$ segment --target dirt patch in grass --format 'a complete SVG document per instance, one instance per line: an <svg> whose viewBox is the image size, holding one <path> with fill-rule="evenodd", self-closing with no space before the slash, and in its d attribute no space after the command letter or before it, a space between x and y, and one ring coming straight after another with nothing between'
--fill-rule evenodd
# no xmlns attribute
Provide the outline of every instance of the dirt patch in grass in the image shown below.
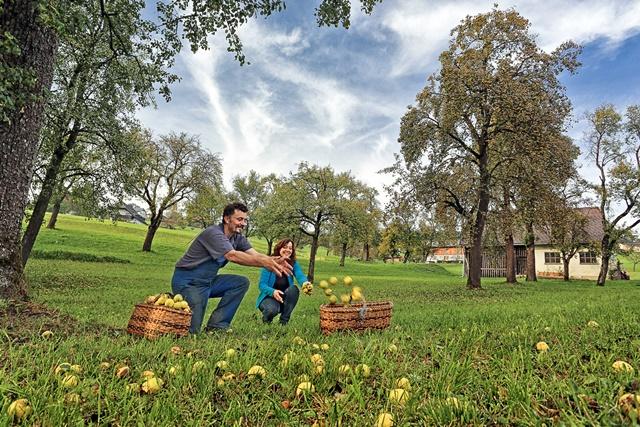
<svg viewBox="0 0 640 427"><path fill-rule="evenodd" d="M73 317L41 304L30 302L7 302L0 307L0 330L4 332L5 338L14 343L25 343L35 339L42 339L41 334L45 331L53 331L53 337L66 337L74 335L102 335L107 334L116 336L123 334L123 330L103 325L81 323Z"/></svg>

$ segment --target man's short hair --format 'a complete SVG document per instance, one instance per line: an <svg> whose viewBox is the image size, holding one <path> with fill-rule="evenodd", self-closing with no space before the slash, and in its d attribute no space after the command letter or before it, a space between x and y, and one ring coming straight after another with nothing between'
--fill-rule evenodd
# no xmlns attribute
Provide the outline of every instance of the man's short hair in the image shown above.
<svg viewBox="0 0 640 427"><path fill-rule="evenodd" d="M224 207L223 211L222 220L223 224L225 223L224 218L224 217L233 215L236 209L247 214L248 210L248 209L246 205L240 202L235 202L229 204Z"/></svg>

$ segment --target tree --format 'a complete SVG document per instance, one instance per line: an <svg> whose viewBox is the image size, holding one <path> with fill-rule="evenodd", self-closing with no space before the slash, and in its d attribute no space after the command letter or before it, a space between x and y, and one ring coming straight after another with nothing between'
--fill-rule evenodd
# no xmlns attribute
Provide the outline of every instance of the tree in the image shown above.
<svg viewBox="0 0 640 427"><path fill-rule="evenodd" d="M310 257L307 277L313 282L316 254L318 249L320 236L326 226L332 222L338 220L345 214L347 207L346 202L352 198L356 197L357 189L366 188L363 184L359 183L348 173L335 173L330 166L322 167L301 162L296 173L291 173L288 181L279 186L274 194L274 207L280 207L283 211L275 213L277 218L297 224L301 232L311 238Z"/></svg>
<svg viewBox="0 0 640 427"><path fill-rule="evenodd" d="M602 215L603 237L600 243L601 258L601 267L597 281L597 286L604 286L609 268L609 263L620 238L627 232L640 224L640 106L635 105L628 107L625 121L612 105L603 105L587 115L589 127L586 137L588 152L598 171L598 181L591 185L598 198Z"/></svg>
<svg viewBox="0 0 640 427"><path fill-rule="evenodd" d="M22 258L25 265L34 245L48 206L56 188L63 188L59 181L63 179L65 158L79 145L106 146L116 155L118 151L126 151L126 146L119 146L120 136L135 124L133 117L135 105L147 105L153 90L152 83L165 74L161 69L161 65L153 61L136 61L130 57L117 57L113 51L112 33L99 14L93 13L100 6L95 0L84 4L72 5L68 12L77 18L77 23L69 34L61 35L57 52L52 88L47 97L47 105L38 158L44 160L36 166L43 171L32 214L22 240ZM115 0L109 5L120 10L116 26L119 39L128 40L148 35L146 31L133 25L139 18L132 13L129 1ZM141 57L145 48L137 43L125 42L121 45L131 49L134 57Z"/></svg>
<svg viewBox="0 0 640 427"><path fill-rule="evenodd" d="M230 197L243 203L246 205L250 213L255 212L258 208L262 206L267 196L269 177L261 177L256 171L252 170L245 176L236 175L232 178L232 191ZM250 237L254 232L254 227L250 220L245 228L245 236Z"/></svg>
<svg viewBox="0 0 640 427"><path fill-rule="evenodd" d="M142 20L145 2L124 2L121 7L98 0L95 7L83 13L74 13L78 4L64 0L12 0L0 4L0 34L4 35L0 48L0 73L3 77L0 89L0 212L0 295L9 298L25 298L26 294L20 250L20 229L28 194L34 158L39 140L43 108L43 94L51 85L58 40L73 35L78 23L89 17L99 17L110 34L110 48L114 60L132 57L138 66L146 59L159 65L158 74L148 77L147 82L152 85L156 84L166 99L170 98L169 85L178 77L165 71L172 65L176 54L181 50L183 37L189 41L191 49L208 48L208 36L222 29L228 44L228 49L243 64L242 45L237 33L238 28L252 18L259 16L267 16L284 9L284 0L190 3L192 2L157 2L158 19ZM349 0L322 0L316 11L318 24L348 27L351 4ZM361 0L361 8L366 13L370 13L377 0ZM128 39L120 32L127 28L134 28L140 31L136 36ZM121 19L123 14L138 18L134 23ZM131 73L140 73L140 68L133 67ZM141 54L137 57L134 46L141 49Z"/></svg>
<svg viewBox="0 0 640 427"><path fill-rule="evenodd" d="M221 221L221 215L225 205L228 203L228 198L223 189L210 186L205 186L189 196L186 205L186 219L187 223L198 226L203 229L214 223Z"/></svg>
<svg viewBox="0 0 640 427"><path fill-rule="evenodd" d="M465 18L452 32L449 48L440 55L441 71L429 77L427 85L417 97L417 105L410 107L402 119L400 135L401 151L405 165L396 162L395 169L405 168L404 176L418 174L411 182L417 184L412 190L424 194L431 192L434 196L420 196L432 203L441 200L467 219L468 241L470 246L468 288L473 289L480 288L482 249L482 240L491 198L497 184L494 178L499 170L511 161L509 153L518 152L525 156L532 142L543 143L551 131L560 134L563 130L571 108L557 77L562 70L574 71L578 64L576 58L580 48L572 43L566 43L550 54L540 50L529 30L529 22L512 10L502 11L495 9L488 13ZM506 144L519 144L520 150L504 150Z"/></svg>
<svg viewBox="0 0 640 427"><path fill-rule="evenodd" d="M149 133L139 133L131 136L138 139L144 147L144 153L136 170L134 186L134 195L145 201L150 213L148 228L142 251L151 251L152 242L156 232L162 222L164 213L173 206L181 202L194 193L207 187L220 187L222 180L222 167L219 155L210 153L203 149L197 137L188 135L184 133L162 136L157 140L153 140Z"/></svg>

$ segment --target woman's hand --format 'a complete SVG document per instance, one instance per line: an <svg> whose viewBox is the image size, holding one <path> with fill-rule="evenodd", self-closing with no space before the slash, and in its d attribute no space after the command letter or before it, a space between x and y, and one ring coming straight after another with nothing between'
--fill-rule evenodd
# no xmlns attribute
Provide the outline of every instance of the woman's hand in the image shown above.
<svg viewBox="0 0 640 427"><path fill-rule="evenodd" d="M283 303L284 299L283 300L284 294L285 293L279 290L274 290L273 295L273 297L277 302L282 303Z"/></svg>

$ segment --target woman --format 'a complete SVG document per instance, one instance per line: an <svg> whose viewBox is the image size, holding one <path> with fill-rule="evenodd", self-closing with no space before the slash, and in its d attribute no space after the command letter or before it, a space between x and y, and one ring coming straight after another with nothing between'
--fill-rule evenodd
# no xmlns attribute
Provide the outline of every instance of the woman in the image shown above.
<svg viewBox="0 0 640 427"><path fill-rule="evenodd" d="M298 301L300 291L294 283L292 276L286 276L278 277L273 273L265 268L261 270L259 285L260 293L256 302L256 306L262 313L264 323L271 323L273 319L276 315L280 314L280 325L286 325ZM308 281L296 259L295 249L293 241L289 239L283 239L276 244L273 253L276 256L280 256L285 259L292 267L296 281L301 285Z"/></svg>

